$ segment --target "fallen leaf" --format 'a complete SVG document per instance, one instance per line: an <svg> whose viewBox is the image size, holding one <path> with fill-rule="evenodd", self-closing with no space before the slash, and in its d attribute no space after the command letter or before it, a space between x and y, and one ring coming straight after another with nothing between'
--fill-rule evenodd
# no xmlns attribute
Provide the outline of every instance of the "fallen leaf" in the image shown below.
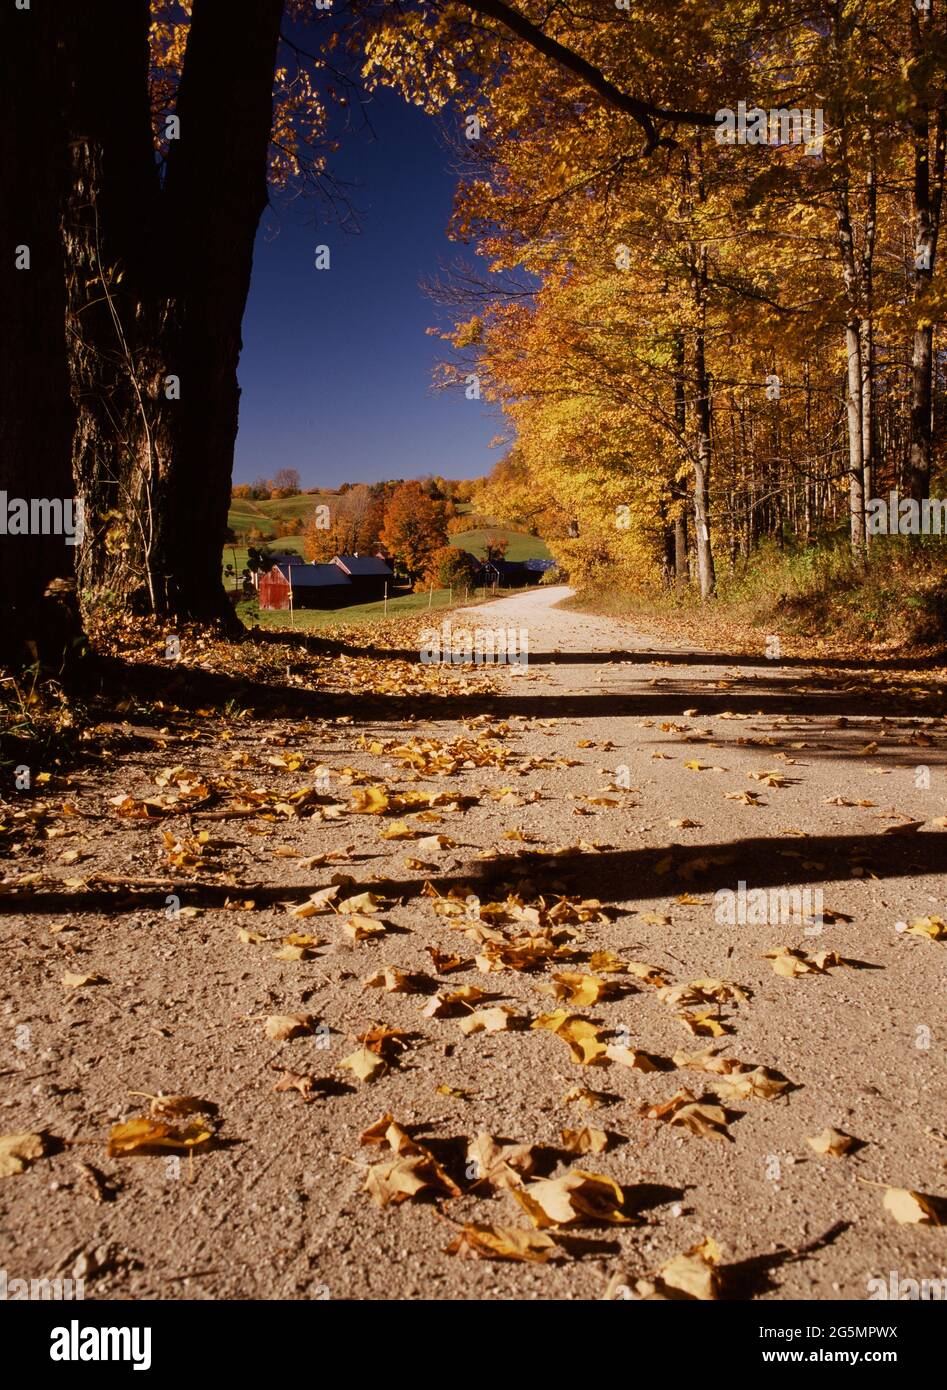
<svg viewBox="0 0 947 1390"><path fill-rule="evenodd" d="M367 1083L374 1081L380 1073L388 1069L386 1061L374 1052L364 1046L338 1062L338 1066L351 1070L358 1080Z"/></svg>
<svg viewBox="0 0 947 1390"><path fill-rule="evenodd" d="M492 1225L466 1223L444 1253L456 1254L462 1258L477 1258L540 1263L546 1262L559 1251L552 1237L540 1231Z"/></svg>
<svg viewBox="0 0 947 1390"><path fill-rule="evenodd" d="M806 1138L806 1142L817 1154L838 1157L845 1155L851 1148L855 1141L852 1137L831 1127L826 1127L819 1135Z"/></svg>
<svg viewBox="0 0 947 1390"><path fill-rule="evenodd" d="M536 1228L542 1229L554 1226L591 1223L618 1224L631 1224L634 1218L624 1211L624 1195L618 1184L611 1178L573 1168L560 1178L536 1180L527 1186L510 1188L511 1195L524 1209Z"/></svg>
<svg viewBox="0 0 947 1390"><path fill-rule="evenodd" d="M579 1130L564 1129L561 1131L563 1148L567 1151L581 1155L591 1154L596 1155L604 1152L608 1145L608 1135L606 1131L596 1128L586 1126Z"/></svg>
<svg viewBox="0 0 947 1390"><path fill-rule="evenodd" d="M24 1171L32 1161L43 1156L45 1149L43 1134L29 1132L0 1135L0 1177L6 1177L18 1174Z"/></svg>
<svg viewBox="0 0 947 1390"><path fill-rule="evenodd" d="M298 1035L312 1032L313 1017L305 1013L292 1015L276 1015L266 1016L264 1020L264 1033L270 1040L283 1041Z"/></svg>
<svg viewBox="0 0 947 1390"><path fill-rule="evenodd" d="M212 1138L212 1131L196 1122L180 1131L167 1124L145 1117L137 1117L129 1121L115 1125L110 1132L108 1142L108 1154L113 1157L158 1148L190 1150Z"/></svg>
<svg viewBox="0 0 947 1390"><path fill-rule="evenodd" d="M942 1224L939 1214L927 1196L912 1190L897 1188L887 1188L883 1200L884 1209L888 1211L899 1224L926 1224L938 1226Z"/></svg>
<svg viewBox="0 0 947 1390"><path fill-rule="evenodd" d="M568 1013L564 1010L557 1010L552 1013L539 1016L531 1024L532 1029L549 1030L567 1044L574 1061L582 1065L587 1065L597 1062L607 1054L607 1046L601 1037L598 1029L592 1024Z"/></svg>

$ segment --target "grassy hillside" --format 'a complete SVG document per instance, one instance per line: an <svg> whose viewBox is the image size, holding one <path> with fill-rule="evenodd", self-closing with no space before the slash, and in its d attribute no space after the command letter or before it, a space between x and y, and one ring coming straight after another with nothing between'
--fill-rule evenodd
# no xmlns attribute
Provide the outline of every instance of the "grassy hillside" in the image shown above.
<svg viewBox="0 0 947 1390"><path fill-rule="evenodd" d="M521 561L529 559L550 559L550 553L544 541L540 538L504 528L491 528L459 533L450 537L450 544L482 558L486 555L486 543L488 538L501 537L508 541L505 558L511 561Z"/></svg>
<svg viewBox="0 0 947 1390"><path fill-rule="evenodd" d="M275 537L277 519L292 520L298 517L306 517L318 504L332 502L335 494L313 493L279 499L260 501L245 499L232 499L228 517L228 525L238 534L256 528L268 538Z"/></svg>

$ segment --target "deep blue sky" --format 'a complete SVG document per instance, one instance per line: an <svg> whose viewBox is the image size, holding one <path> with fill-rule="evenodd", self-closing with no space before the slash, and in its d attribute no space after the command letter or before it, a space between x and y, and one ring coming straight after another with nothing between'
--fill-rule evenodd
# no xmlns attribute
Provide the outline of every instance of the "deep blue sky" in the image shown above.
<svg viewBox="0 0 947 1390"><path fill-rule="evenodd" d="M342 136L342 149L330 156L332 173L345 183L362 231L344 232L316 197L276 204L264 214L257 240L239 373L242 392L234 480L245 483L283 467L297 467L304 487L437 473L453 478L479 477L490 470L502 451L487 446L503 424L485 403L466 401L462 390L432 392L432 367L445 346L424 331L444 316L418 283L462 253L445 235L456 177L434 121L390 92L380 92L367 108L375 135L363 128ZM314 269L314 248L323 242L331 247L331 270Z"/></svg>

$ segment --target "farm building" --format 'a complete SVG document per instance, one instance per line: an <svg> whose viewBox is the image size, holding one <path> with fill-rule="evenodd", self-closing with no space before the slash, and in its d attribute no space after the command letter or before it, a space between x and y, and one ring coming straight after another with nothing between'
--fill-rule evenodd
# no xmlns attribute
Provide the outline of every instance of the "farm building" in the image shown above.
<svg viewBox="0 0 947 1390"><path fill-rule="evenodd" d="M259 602L261 610L287 611L292 608L335 608L358 601L353 593L350 579L333 564L316 564L298 563L294 558L292 562L285 560L274 565L259 581Z"/></svg>
<svg viewBox="0 0 947 1390"><path fill-rule="evenodd" d="M510 561L503 559L490 561L482 561L477 577L477 584L489 587L508 588L517 588L538 583L546 569L554 567L554 560L533 559L522 561Z"/></svg>
<svg viewBox="0 0 947 1390"><path fill-rule="evenodd" d="M385 558L379 555L363 556L353 554L335 556L330 564L337 567L349 578L352 588L352 597L349 602L356 603L377 601L384 597L386 583L390 594L393 581L393 572Z"/></svg>

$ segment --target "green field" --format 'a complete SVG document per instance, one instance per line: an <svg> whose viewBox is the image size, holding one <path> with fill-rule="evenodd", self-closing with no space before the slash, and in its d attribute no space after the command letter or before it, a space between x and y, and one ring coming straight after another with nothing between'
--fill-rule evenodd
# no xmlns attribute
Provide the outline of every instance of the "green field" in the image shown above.
<svg viewBox="0 0 947 1390"><path fill-rule="evenodd" d="M388 600L386 615L384 602L353 605L333 610L299 609L294 612L291 619L289 612L273 611L260 612L256 598L237 604L236 613L248 628L257 625L263 628L294 628L298 630L319 630L346 624L364 626L388 619L417 615L430 608L432 612L466 600L461 590L435 589L430 597L428 592L411 593ZM477 600L485 591L477 590L470 593L470 602Z"/></svg>
<svg viewBox="0 0 947 1390"><path fill-rule="evenodd" d="M293 520L300 516L304 518L319 504L331 504L335 494L313 493L298 495L281 499L258 501L246 499L232 499L228 517L228 525L238 534L256 528L268 539L275 538L277 520Z"/></svg>
<svg viewBox="0 0 947 1390"><path fill-rule="evenodd" d="M464 550L481 558L485 557L487 540L498 537L508 541L504 558L511 561L521 561L529 559L551 559L550 553L544 541L540 538L506 528L497 527L464 532L450 536L450 544Z"/></svg>

